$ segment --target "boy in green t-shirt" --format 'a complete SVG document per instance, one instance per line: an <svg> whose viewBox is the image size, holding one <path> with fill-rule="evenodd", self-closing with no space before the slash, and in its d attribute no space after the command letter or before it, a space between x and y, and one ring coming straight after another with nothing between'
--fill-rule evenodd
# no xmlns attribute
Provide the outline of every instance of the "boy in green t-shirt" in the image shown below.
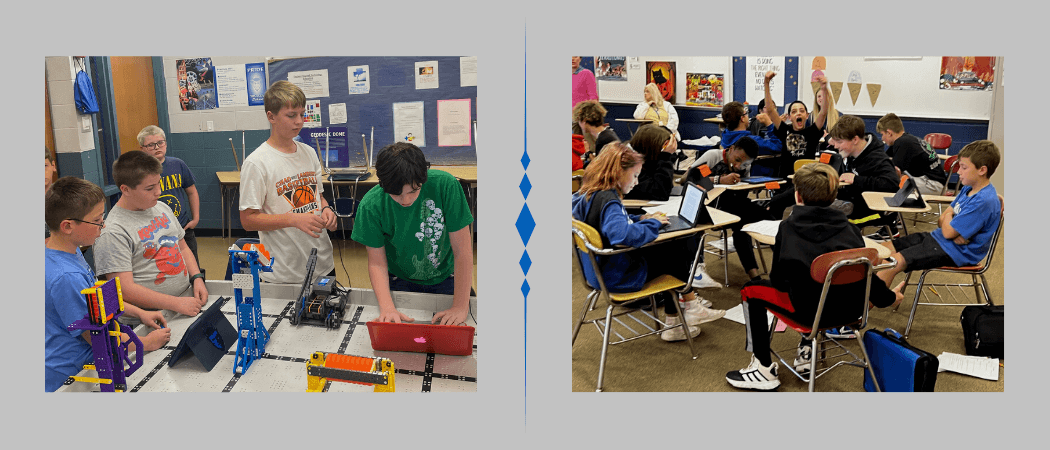
<svg viewBox="0 0 1050 450"><path fill-rule="evenodd" d="M453 305L450 309L436 313L432 321L444 325L459 325L465 321L469 312L469 297L472 293L473 259L470 225L473 220L461 184L451 175L442 171L429 169L430 165L419 148L409 143L396 143L382 148L376 159L376 173L380 184L369 190L361 200L351 238L367 247L369 279L379 303L380 315L377 321L401 323L415 320L399 312L393 303L391 291L423 292L453 295Z"/></svg>

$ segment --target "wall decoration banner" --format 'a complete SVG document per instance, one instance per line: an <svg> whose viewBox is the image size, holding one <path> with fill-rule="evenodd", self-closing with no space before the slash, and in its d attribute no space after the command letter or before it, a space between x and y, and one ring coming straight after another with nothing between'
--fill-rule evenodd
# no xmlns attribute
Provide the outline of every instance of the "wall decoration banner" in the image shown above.
<svg viewBox="0 0 1050 450"><path fill-rule="evenodd" d="M995 57L983 57L967 56L965 57L942 57L939 84L939 88L943 90L971 90L988 91L993 90L995 74Z"/></svg>
<svg viewBox="0 0 1050 450"><path fill-rule="evenodd" d="M177 77L179 84L179 101L183 111L211 109L218 108L218 98L215 88L215 76L211 58L194 58L190 59L176 60Z"/></svg>
<svg viewBox="0 0 1050 450"><path fill-rule="evenodd" d="M668 62L646 61L646 84L651 83L655 83L659 89L664 99L674 104L675 100L676 62Z"/></svg>
<svg viewBox="0 0 1050 450"><path fill-rule="evenodd" d="M626 57L620 56L597 56L595 63L596 70L595 73L597 80L612 81L628 81L626 66Z"/></svg>
<svg viewBox="0 0 1050 450"><path fill-rule="evenodd" d="M723 96L724 74L687 73L687 100L686 104L692 106L698 106L719 107L723 106Z"/></svg>

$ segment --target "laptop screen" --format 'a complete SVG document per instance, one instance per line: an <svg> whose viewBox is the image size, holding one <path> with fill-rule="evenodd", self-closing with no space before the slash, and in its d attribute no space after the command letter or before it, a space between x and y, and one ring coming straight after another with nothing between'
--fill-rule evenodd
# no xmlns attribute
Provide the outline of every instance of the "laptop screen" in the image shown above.
<svg viewBox="0 0 1050 450"><path fill-rule="evenodd" d="M679 216L691 223L695 223L699 208L702 206L703 194L702 190L696 185L691 183L686 186L685 194L680 207Z"/></svg>

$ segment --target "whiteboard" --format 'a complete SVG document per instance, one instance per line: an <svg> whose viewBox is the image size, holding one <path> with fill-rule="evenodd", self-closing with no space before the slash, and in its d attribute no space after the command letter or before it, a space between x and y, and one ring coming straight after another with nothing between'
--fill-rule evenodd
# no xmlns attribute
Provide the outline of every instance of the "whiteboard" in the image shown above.
<svg viewBox="0 0 1050 450"><path fill-rule="evenodd" d="M686 106L686 73L719 73L724 75L724 99L732 99L732 73L731 56L717 57L708 56L694 57L670 56L627 56L627 75L628 81L617 81L597 80L598 99L602 102L640 103L644 101L643 90L646 84L646 61L668 61L676 63L676 81L675 86L676 98L675 107Z"/></svg>
<svg viewBox="0 0 1050 450"><path fill-rule="evenodd" d="M826 56L826 67L823 71L829 82L843 82L843 87L835 106L839 113L872 116L881 116L891 112L903 117L954 119L987 120L991 118L994 104L994 91L980 91L943 90L938 87L942 56L900 57ZM807 105L813 105L814 95L810 83L814 56L802 56L799 68L801 97ZM852 72L860 76L861 86L855 105L850 95L847 85ZM869 84L881 85L881 89L873 106L868 89ZM1002 77L1002 69L996 68L996 77Z"/></svg>

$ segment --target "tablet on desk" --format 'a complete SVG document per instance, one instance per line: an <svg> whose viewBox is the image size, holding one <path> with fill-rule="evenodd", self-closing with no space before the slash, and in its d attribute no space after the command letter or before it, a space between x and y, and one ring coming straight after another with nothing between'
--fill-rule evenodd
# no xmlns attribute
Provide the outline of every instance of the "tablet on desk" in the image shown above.
<svg viewBox="0 0 1050 450"><path fill-rule="evenodd" d="M658 232L661 234L692 228L701 224L711 224L712 220L706 208L706 192L702 190L695 184L690 182L686 187L685 194L679 207L678 215L674 216L668 216L669 223L662 226Z"/></svg>
<svg viewBox="0 0 1050 450"><path fill-rule="evenodd" d="M739 181L746 184L764 184L770 182L781 182L785 180L783 178L779 178L764 176L752 176L743 178Z"/></svg>

